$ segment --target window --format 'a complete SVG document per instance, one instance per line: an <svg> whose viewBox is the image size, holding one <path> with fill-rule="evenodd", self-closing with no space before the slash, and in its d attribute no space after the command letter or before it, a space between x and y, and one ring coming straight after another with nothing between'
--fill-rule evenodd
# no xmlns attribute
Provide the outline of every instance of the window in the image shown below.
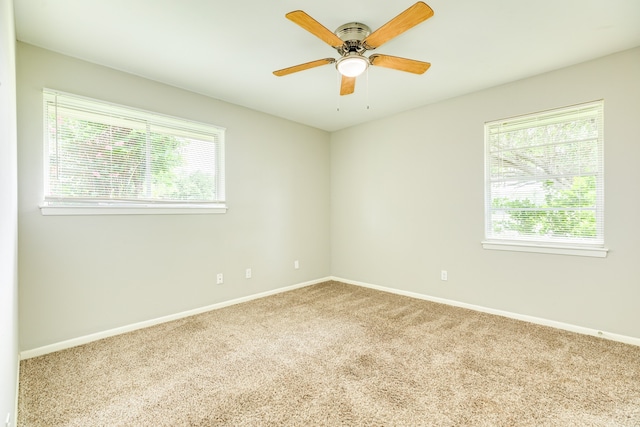
<svg viewBox="0 0 640 427"><path fill-rule="evenodd" d="M44 202L41 207L43 214L182 213L218 213L226 211L224 185L224 128L161 115L64 93L44 90L45 183Z"/></svg>
<svg viewBox="0 0 640 427"><path fill-rule="evenodd" d="M485 130L485 248L606 257L604 245L603 120L603 101L598 101L534 114L486 123Z"/></svg>

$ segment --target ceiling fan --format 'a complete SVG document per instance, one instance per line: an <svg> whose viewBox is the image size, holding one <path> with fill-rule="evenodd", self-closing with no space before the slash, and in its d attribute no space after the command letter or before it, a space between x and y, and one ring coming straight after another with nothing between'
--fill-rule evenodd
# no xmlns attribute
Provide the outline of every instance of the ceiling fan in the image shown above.
<svg viewBox="0 0 640 427"><path fill-rule="evenodd" d="M367 25L361 23L353 22L342 25L332 32L302 10L293 11L284 15L290 20L297 24L337 50L341 57L337 60L333 58L325 58L278 70L273 72L276 76L282 76L328 64L334 63L341 76L340 96L354 93L356 77L362 74L370 65L384 67L417 74L423 74L430 67L430 63L399 57L380 54L373 54L368 57L364 56L365 51L373 50L395 37L433 16L434 12L426 3L419 1L373 32Z"/></svg>

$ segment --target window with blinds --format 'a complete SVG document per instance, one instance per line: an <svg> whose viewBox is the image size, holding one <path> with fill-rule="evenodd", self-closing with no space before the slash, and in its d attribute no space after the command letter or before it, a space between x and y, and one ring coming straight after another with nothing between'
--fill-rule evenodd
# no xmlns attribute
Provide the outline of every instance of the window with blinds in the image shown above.
<svg viewBox="0 0 640 427"><path fill-rule="evenodd" d="M485 235L487 242L495 241L579 247L583 246L604 247L603 116L603 102L599 101L508 119L485 123Z"/></svg>
<svg viewBox="0 0 640 427"><path fill-rule="evenodd" d="M169 207L194 208L224 208L224 129L215 126L162 115L64 93L44 90L45 182L45 206L145 208Z"/></svg>

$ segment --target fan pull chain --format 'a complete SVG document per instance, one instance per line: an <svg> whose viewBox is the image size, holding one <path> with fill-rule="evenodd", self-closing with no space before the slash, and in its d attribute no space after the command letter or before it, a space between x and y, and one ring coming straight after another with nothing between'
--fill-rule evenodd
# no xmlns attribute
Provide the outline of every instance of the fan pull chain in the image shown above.
<svg viewBox="0 0 640 427"><path fill-rule="evenodd" d="M367 105L366 107L368 111L370 109L369 94L369 67L367 67L366 72L366 100Z"/></svg>

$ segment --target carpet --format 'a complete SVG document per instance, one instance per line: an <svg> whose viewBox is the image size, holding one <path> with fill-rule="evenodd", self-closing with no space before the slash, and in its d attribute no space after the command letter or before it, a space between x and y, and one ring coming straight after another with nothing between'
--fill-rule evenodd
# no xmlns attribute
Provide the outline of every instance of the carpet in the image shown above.
<svg viewBox="0 0 640 427"><path fill-rule="evenodd" d="M86 344L21 362L18 426L471 426L640 426L640 347L550 328L516 320L336 282L325 282Z"/></svg>

